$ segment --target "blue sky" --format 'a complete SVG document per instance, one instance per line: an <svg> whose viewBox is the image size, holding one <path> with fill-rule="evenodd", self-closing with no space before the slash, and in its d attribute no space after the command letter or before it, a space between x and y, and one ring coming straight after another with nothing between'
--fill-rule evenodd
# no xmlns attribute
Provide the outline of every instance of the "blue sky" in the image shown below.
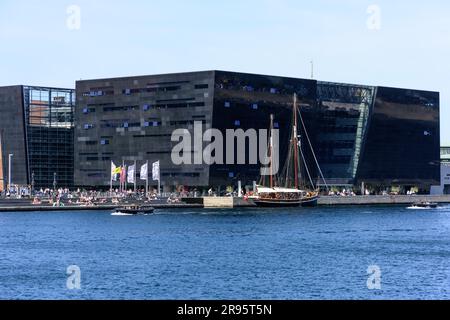
<svg viewBox="0 0 450 320"><path fill-rule="evenodd" d="M441 144L450 145L450 127L446 125L450 119L450 3L442 0L414 1L317 0L313 1L275 0L221 1L203 0L181 1L168 0L160 1L70 0L44 0L40 1L0 0L0 85L25 84L64 87L74 87L74 80L109 77L217 69L310 78L310 60L315 61L315 78L330 81L401 87L441 91ZM77 5L81 10L80 30L70 30L67 26L68 15L66 11L70 5ZM381 9L380 30L370 30L366 24L370 16L366 11L370 5L376 5Z"/></svg>

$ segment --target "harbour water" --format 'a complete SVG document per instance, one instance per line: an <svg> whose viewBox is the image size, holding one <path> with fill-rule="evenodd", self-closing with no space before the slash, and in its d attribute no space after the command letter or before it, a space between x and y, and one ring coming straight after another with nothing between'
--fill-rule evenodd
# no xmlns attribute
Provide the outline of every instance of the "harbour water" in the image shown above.
<svg viewBox="0 0 450 320"><path fill-rule="evenodd" d="M56 212L0 213L0 299L336 299L450 299L450 205L434 210L408 210L403 207L325 207L306 209L164 210L150 216L112 216L109 211L87 212ZM368 266L378 266L381 272L381 290L368 290ZM80 271L80 289L68 289L68 266L77 266Z"/></svg>

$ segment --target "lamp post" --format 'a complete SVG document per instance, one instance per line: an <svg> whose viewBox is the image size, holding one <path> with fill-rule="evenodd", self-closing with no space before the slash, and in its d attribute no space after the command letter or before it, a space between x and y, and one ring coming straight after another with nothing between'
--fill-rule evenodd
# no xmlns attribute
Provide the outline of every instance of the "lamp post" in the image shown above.
<svg viewBox="0 0 450 320"><path fill-rule="evenodd" d="M9 154L8 161L8 191L10 195L11 193L11 182L12 178L11 180L12 172L11 165L13 154Z"/></svg>

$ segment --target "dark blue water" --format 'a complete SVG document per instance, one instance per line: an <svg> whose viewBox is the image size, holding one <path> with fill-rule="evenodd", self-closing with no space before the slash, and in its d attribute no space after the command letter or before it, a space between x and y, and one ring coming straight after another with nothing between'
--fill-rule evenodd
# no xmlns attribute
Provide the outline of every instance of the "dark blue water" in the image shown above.
<svg viewBox="0 0 450 320"><path fill-rule="evenodd" d="M0 299L433 299L450 299L450 207L429 211L417 211L394 207L346 207L284 210L186 211L165 211L153 216L111 216L109 212L0 213ZM81 290L68 290L66 268L70 265L77 265L81 270ZM381 268L381 290L369 290L367 286L367 267L375 264Z"/></svg>

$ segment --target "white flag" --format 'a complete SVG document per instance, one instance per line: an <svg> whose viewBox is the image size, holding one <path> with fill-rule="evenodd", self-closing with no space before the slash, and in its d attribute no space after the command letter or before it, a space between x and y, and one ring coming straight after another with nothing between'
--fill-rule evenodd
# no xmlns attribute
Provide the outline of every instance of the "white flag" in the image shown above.
<svg viewBox="0 0 450 320"><path fill-rule="evenodd" d="M147 180L148 178L148 165L147 163L143 165L140 170L140 179L143 180Z"/></svg>
<svg viewBox="0 0 450 320"><path fill-rule="evenodd" d="M155 182L156 180L160 181L160 162L158 161L154 163L153 164L153 169L152 173L153 179Z"/></svg>
<svg viewBox="0 0 450 320"><path fill-rule="evenodd" d="M135 181L135 169L136 171L135 165L133 165L128 167L127 182L130 183L134 183Z"/></svg>
<svg viewBox="0 0 450 320"><path fill-rule="evenodd" d="M120 174L121 169L117 167L114 163L114 162L111 161L111 180L113 181L117 181L118 179L118 174Z"/></svg>

